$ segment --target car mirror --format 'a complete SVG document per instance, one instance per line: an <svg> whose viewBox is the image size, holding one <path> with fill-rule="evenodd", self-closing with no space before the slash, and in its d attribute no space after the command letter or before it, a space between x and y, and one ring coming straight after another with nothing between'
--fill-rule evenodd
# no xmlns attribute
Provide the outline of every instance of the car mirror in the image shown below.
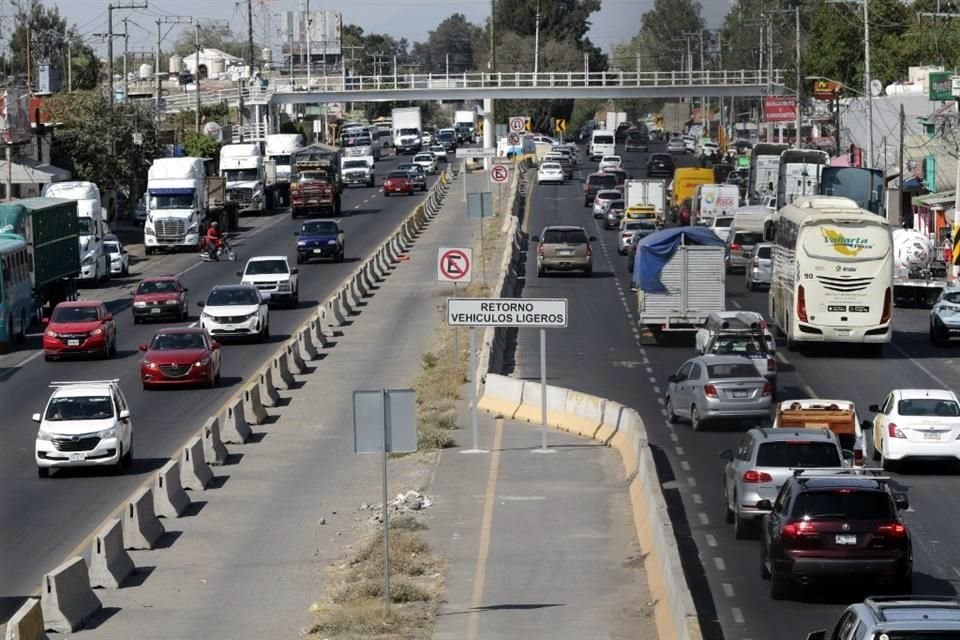
<svg viewBox="0 0 960 640"><path fill-rule="evenodd" d="M243 272L239 271L235 273L237 274L236 275L240 277L243 277Z"/></svg>
<svg viewBox="0 0 960 640"><path fill-rule="evenodd" d="M181 291L184 293L189 292L189 288L184 287Z"/></svg>
<svg viewBox="0 0 960 640"><path fill-rule="evenodd" d="M298 231L294 231L293 234L295 236L299 236L300 234L300 232Z"/></svg>
<svg viewBox="0 0 960 640"><path fill-rule="evenodd" d="M845 462L851 462L855 460L855 455L853 451L847 450L841 450L842 458Z"/></svg>
<svg viewBox="0 0 960 640"><path fill-rule="evenodd" d="M50 319L49 317L43 317L41 320L41 325L45 327L49 325Z"/></svg>
<svg viewBox="0 0 960 640"><path fill-rule="evenodd" d="M104 317L104 320L107 321L111 321L113 320L113 316L111 313L107 313Z"/></svg>
<svg viewBox="0 0 960 640"><path fill-rule="evenodd" d="M136 296L137 292L135 291L131 291L129 292L131 296Z"/></svg>
<svg viewBox="0 0 960 640"><path fill-rule="evenodd" d="M772 502L768 499L760 499L756 504L757 509L770 511L774 508Z"/></svg>
<svg viewBox="0 0 960 640"><path fill-rule="evenodd" d="M291 270L290 268L290 273L294 275L298 274L299 272L298 268L292 268Z"/></svg>
<svg viewBox="0 0 960 640"><path fill-rule="evenodd" d="M122 420L126 420L130 418L130 413L129 409L122 409L119 414L119 418Z"/></svg>
<svg viewBox="0 0 960 640"><path fill-rule="evenodd" d="M875 404L872 404L868 406L868 410L871 412L875 413L879 413L880 411L879 405Z"/></svg>
<svg viewBox="0 0 960 640"><path fill-rule="evenodd" d="M909 500L907 494L895 494L894 496L895 504L898 510L907 510L909 507Z"/></svg>
<svg viewBox="0 0 960 640"><path fill-rule="evenodd" d="M594 242L598 240L597 239L595 236L590 236L589 239L590 242Z"/></svg>
<svg viewBox="0 0 960 640"><path fill-rule="evenodd" d="M826 640L826 630L819 630L808 633L805 640Z"/></svg>
<svg viewBox="0 0 960 640"><path fill-rule="evenodd" d="M732 449L726 449L719 452L719 457L724 460L732 461L734 457Z"/></svg>
<svg viewBox="0 0 960 640"><path fill-rule="evenodd" d="M205 303L201 301L196 302L197 306L201 308L204 307Z"/></svg>
<svg viewBox="0 0 960 640"><path fill-rule="evenodd" d="M140 351L147 351L148 347L148 345L146 344L140 344L139 347L138 347Z"/></svg>
<svg viewBox="0 0 960 640"><path fill-rule="evenodd" d="M873 428L873 423L867 420L863 420L860 425L862 430L868 430Z"/></svg>
<svg viewBox="0 0 960 640"><path fill-rule="evenodd" d="M536 235L532 235L534 236L531 236L530 240L534 242L540 242L540 237Z"/></svg>
<svg viewBox="0 0 960 640"><path fill-rule="evenodd" d="M121 253L123 254L127 254L129 252L125 249L121 249Z"/></svg>
<svg viewBox="0 0 960 640"><path fill-rule="evenodd" d="M34 413L31 418L33 422L40 423L41 421L41 414L39 413Z"/></svg>
<svg viewBox="0 0 960 640"><path fill-rule="evenodd" d="M680 377L675 374L673 374L668 377L668 382L670 383L674 383L680 381Z"/></svg>
<svg viewBox="0 0 960 640"><path fill-rule="evenodd" d="M214 341L215 342L211 342L211 349L213 350L217 350L221 348L221 343Z"/></svg>

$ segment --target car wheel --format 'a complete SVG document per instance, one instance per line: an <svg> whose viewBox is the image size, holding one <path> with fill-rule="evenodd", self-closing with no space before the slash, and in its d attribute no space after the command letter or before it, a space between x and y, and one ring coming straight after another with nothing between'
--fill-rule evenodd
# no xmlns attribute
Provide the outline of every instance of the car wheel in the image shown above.
<svg viewBox="0 0 960 640"><path fill-rule="evenodd" d="M385 190L384 191L384 196L385 198L390 196L390 193Z"/></svg>
<svg viewBox="0 0 960 640"><path fill-rule="evenodd" d="M296 257L296 264L301 265L304 263L304 260L302 256L298 254Z"/></svg>
<svg viewBox="0 0 960 640"><path fill-rule="evenodd" d="M883 471L895 471L897 465L897 461L891 460L886 458L882 450L881 453L880 466Z"/></svg>
<svg viewBox="0 0 960 640"><path fill-rule="evenodd" d="M211 374L208 378L205 383L206 387L211 389L215 387L217 383L216 376L216 374Z"/></svg>
<svg viewBox="0 0 960 640"><path fill-rule="evenodd" d="M735 506L733 512L733 517L734 533L735 539L740 540L745 539L749 537L751 523L740 516L739 512ZM734 506L736 503L736 495L734 495Z"/></svg>
<svg viewBox="0 0 960 640"><path fill-rule="evenodd" d="M297 288L294 292L294 294L292 300L291 306L295 308L299 305L299 289L297 286Z"/></svg>
<svg viewBox="0 0 960 640"><path fill-rule="evenodd" d="M761 568L760 575L763 580L768 580L771 576L766 564L765 545L761 543L761 563L760 561Z"/></svg>
<svg viewBox="0 0 960 640"><path fill-rule="evenodd" d="M128 469L132 466L134 453L133 442L131 438L131 443L129 449L125 452L121 458L121 464L123 469Z"/></svg>
<svg viewBox="0 0 960 640"><path fill-rule="evenodd" d="M880 461L881 457L880 450L875 439L871 437L872 459L875 461ZM881 442L882 444L882 437Z"/></svg>
<svg viewBox="0 0 960 640"><path fill-rule="evenodd" d="M128 265L124 265L122 270L121 275L125 277L129 275L129 269Z"/></svg>
<svg viewBox="0 0 960 640"><path fill-rule="evenodd" d="M114 338L114 339L110 344L108 351L108 357L112 358L116 356L117 351L116 342L116 338Z"/></svg>
<svg viewBox="0 0 960 640"><path fill-rule="evenodd" d="M37 472L38 478L44 479L49 478L50 474L50 468L46 467L37 467Z"/></svg>
<svg viewBox="0 0 960 640"><path fill-rule="evenodd" d="M672 400L673 399L668 396L666 400L665 409L668 423L674 424L678 422L678 416L675 412Z"/></svg>
<svg viewBox="0 0 960 640"><path fill-rule="evenodd" d="M699 415L698 409L695 404L691 406L690 415L690 421L691 427L693 431L700 431L702 427L702 421Z"/></svg>
<svg viewBox="0 0 960 640"><path fill-rule="evenodd" d="M545 277L546 273L545 269L542 266L538 265L537 270L537 276L540 277Z"/></svg>
<svg viewBox="0 0 960 640"><path fill-rule="evenodd" d="M139 324L142 322L141 319L134 314L133 317L133 323L135 324Z"/></svg>
<svg viewBox="0 0 960 640"><path fill-rule="evenodd" d="M770 595L773 600L784 600L790 595L790 585L786 577L774 568L770 573Z"/></svg>
<svg viewBox="0 0 960 640"><path fill-rule="evenodd" d="M892 593L896 595L913 595L913 589L912 572L900 578L893 584Z"/></svg>
<svg viewBox="0 0 960 640"><path fill-rule="evenodd" d="M587 277L592 277L593 270L592 265L584 269L584 276Z"/></svg>

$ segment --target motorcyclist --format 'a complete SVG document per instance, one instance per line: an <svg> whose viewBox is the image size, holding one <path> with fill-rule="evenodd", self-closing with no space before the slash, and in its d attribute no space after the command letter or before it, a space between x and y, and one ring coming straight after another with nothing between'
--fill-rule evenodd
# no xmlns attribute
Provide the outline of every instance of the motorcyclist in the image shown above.
<svg viewBox="0 0 960 640"><path fill-rule="evenodd" d="M205 243L207 252L210 259L214 260L218 260L217 254L219 249L225 246L225 242L222 233L220 232L218 222L212 222L208 228L205 237Z"/></svg>

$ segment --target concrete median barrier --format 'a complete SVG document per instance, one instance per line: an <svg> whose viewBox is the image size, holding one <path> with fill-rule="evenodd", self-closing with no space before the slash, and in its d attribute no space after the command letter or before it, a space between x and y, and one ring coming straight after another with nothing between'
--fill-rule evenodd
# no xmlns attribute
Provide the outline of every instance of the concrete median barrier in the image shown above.
<svg viewBox="0 0 960 640"><path fill-rule="evenodd" d="M124 508L123 525L123 541L126 549L143 550L153 549L156 543L165 532L164 527L155 514L154 508L153 491L149 488L143 488L137 492Z"/></svg>
<svg viewBox="0 0 960 640"><path fill-rule="evenodd" d="M194 491L204 491L213 478L213 474L206 461L204 450L203 439L199 436L192 439L183 448L180 459L181 485L184 489Z"/></svg>
<svg viewBox="0 0 960 640"><path fill-rule="evenodd" d="M180 465L179 460L170 460L157 472L152 489L154 502L154 512L158 517L173 518L179 517L190 504L191 500L182 487Z"/></svg>
<svg viewBox="0 0 960 640"><path fill-rule="evenodd" d="M322 349L329 348L330 342L324 328L324 316L322 312L325 307L321 307L317 315L313 319L310 324L310 329L312 333L312 337L317 346Z"/></svg>
<svg viewBox="0 0 960 640"><path fill-rule="evenodd" d="M300 351L305 355L306 359L311 361L319 359L319 353L313 341L312 330L313 320L309 320L307 326L304 327L297 333L296 338Z"/></svg>
<svg viewBox="0 0 960 640"><path fill-rule="evenodd" d="M332 321L330 325L332 327L341 327L348 323L347 317L347 313L343 308L340 291L338 291L334 298L328 303L328 314L327 314ZM333 334L337 334L335 330Z"/></svg>
<svg viewBox="0 0 960 640"><path fill-rule="evenodd" d="M542 422L541 386L538 382L524 381L521 404L513 418L536 424ZM563 415L558 409L565 406L567 390L562 388L547 385L547 425L555 427L561 427Z"/></svg>
<svg viewBox="0 0 960 640"><path fill-rule="evenodd" d="M245 414L253 424L262 425L268 420L268 414L261 400L260 391L260 385L257 383L251 383L243 390L243 398Z"/></svg>
<svg viewBox="0 0 960 640"><path fill-rule="evenodd" d="M566 430L585 437L593 438L602 424L605 403L605 399L571 390L569 390L563 398L563 405L555 408L550 405L550 401L558 399L548 394L548 413L555 410L563 415L560 420Z"/></svg>
<svg viewBox="0 0 960 640"><path fill-rule="evenodd" d="M486 379L483 393L477 404L478 409L496 415L500 415L508 419L512 419L521 405L523 392L523 381L496 374L489 374Z"/></svg>
<svg viewBox="0 0 960 640"><path fill-rule="evenodd" d="M603 407L603 414L600 426L593 437L597 440L609 444L620 428L622 417L627 408L622 404L609 400L605 400Z"/></svg>
<svg viewBox="0 0 960 640"><path fill-rule="evenodd" d="M280 405L281 400L273 381L272 363L267 365L259 371L257 383L259 388L261 401L266 407L276 407Z"/></svg>
<svg viewBox="0 0 960 640"><path fill-rule="evenodd" d="M292 372L298 375L304 375L310 372L308 368L301 352L299 343L297 339L293 338L285 343L285 352L287 356L287 360L292 368Z"/></svg>
<svg viewBox="0 0 960 640"><path fill-rule="evenodd" d="M228 405L225 411L220 435L222 442L228 444L242 444L246 443L252 432L246 419L243 402L242 398L238 398Z"/></svg>
<svg viewBox="0 0 960 640"><path fill-rule="evenodd" d="M357 307L362 306L362 302L364 298L370 297L370 292L366 286L364 281L362 269L354 273L348 285L351 290L352 295Z"/></svg>
<svg viewBox="0 0 960 640"><path fill-rule="evenodd" d="M206 462L211 465L222 465L226 463L228 452L221 439L220 432L220 419L217 415L208 419L203 428L203 449Z"/></svg>
<svg viewBox="0 0 960 640"><path fill-rule="evenodd" d="M288 390L295 388L295 380L290 370L289 363L289 358L285 349L280 355L273 357L271 364L275 381L279 384L281 388Z"/></svg>
<svg viewBox="0 0 960 640"><path fill-rule="evenodd" d="M337 298L339 302L341 311L346 317L354 315L356 307L354 302L350 298L350 291L348 286L344 286L338 291ZM347 320L340 323L343 324L347 324Z"/></svg>
<svg viewBox="0 0 960 640"><path fill-rule="evenodd" d="M123 581L135 571L135 564L124 546L122 524L119 519L114 519L98 532L92 544L89 572L90 583L93 588L118 589Z"/></svg>
<svg viewBox="0 0 960 640"><path fill-rule="evenodd" d="M4 640L49 640L45 631L40 598L28 598L6 623Z"/></svg>
<svg viewBox="0 0 960 640"><path fill-rule="evenodd" d="M41 606L44 630L62 633L71 633L80 629L87 620L102 608L101 602L91 588L86 561L81 557L73 557L44 576L41 591Z"/></svg>

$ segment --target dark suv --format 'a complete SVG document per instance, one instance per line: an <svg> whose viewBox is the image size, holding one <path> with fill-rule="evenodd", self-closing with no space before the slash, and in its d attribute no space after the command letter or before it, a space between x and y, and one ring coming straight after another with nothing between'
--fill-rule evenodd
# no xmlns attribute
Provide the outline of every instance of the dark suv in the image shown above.
<svg viewBox="0 0 960 640"><path fill-rule="evenodd" d="M898 511L908 507L906 495L891 493L888 477L872 475L875 469L838 469L836 475L813 475L825 470L794 470L794 476L787 479L773 504L768 500L758 501L757 508L771 510L763 519L761 538L761 576L770 580L770 594L775 601L789 597L795 585L807 585L818 580L828 583L844 580L856 581L871 579L890 587L898 593L910 594L912 590L912 546L910 534Z"/></svg>
<svg viewBox="0 0 960 640"><path fill-rule="evenodd" d="M668 178L672 178L675 171L675 164L673 159L670 154L660 153L656 153L651 155L646 165L646 172L648 177L653 178L659 177Z"/></svg>
<svg viewBox="0 0 960 640"><path fill-rule="evenodd" d="M597 192L603 189L613 189L617 188L617 177L608 173L593 173L588 176L584 184L584 207L592 205Z"/></svg>

